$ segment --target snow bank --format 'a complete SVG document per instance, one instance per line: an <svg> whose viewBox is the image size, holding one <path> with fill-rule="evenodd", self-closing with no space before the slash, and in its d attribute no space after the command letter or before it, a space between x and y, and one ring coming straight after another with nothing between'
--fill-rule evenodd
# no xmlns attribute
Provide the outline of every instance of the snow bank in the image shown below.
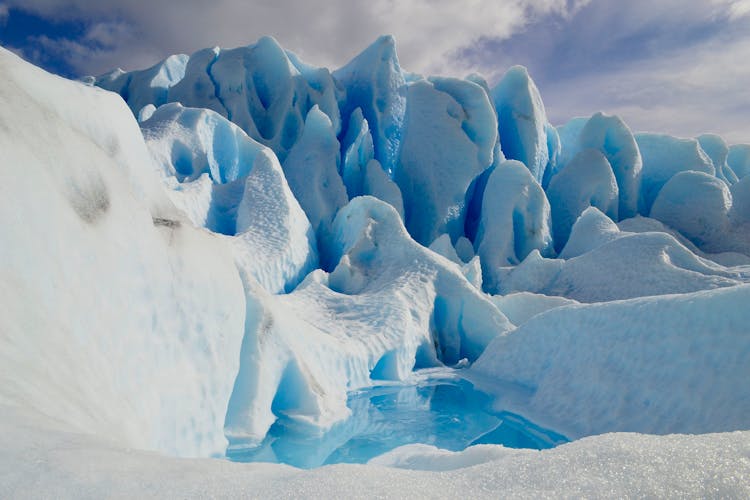
<svg viewBox="0 0 750 500"><path fill-rule="evenodd" d="M750 411L750 389L747 383L746 363L750 356L750 340L745 305L750 299L750 285L675 296L641 298L603 304L570 306L553 310L533 318L516 330L493 341L472 368L482 389L495 391L505 408L523 406L526 415L540 425L555 429L571 438L616 431L630 431L662 434L719 432L746 428ZM502 382L520 388L510 401L501 397L505 390Z"/></svg>
<svg viewBox="0 0 750 500"><path fill-rule="evenodd" d="M0 48L0 131L0 182L4 193L0 200L0 297L4 310L0 322L0 400L44 413L76 429L112 439L126 446L160 450L184 456L221 453L226 443L222 431L225 411L237 369L244 313L240 282L228 249L208 233L194 230L165 197L134 118L117 95L49 75Z"/></svg>
<svg viewBox="0 0 750 500"><path fill-rule="evenodd" d="M121 496L129 498L202 497L249 497L266 498L303 496L321 498L425 498L446 497L497 498L499 493L508 498L573 497L715 497L742 498L750 495L750 436L748 432L694 436L651 436L632 434L611 434L588 438L545 451L515 450L494 446L478 446L459 453L444 452L423 446L409 446L373 460L370 465L337 465L306 471L270 464L242 464L206 459L184 460L119 448L98 438L67 432L52 422L30 415L17 415L2 409L5 419L0 420L0 469L4 471L0 494L3 498L47 497L68 498Z"/></svg>

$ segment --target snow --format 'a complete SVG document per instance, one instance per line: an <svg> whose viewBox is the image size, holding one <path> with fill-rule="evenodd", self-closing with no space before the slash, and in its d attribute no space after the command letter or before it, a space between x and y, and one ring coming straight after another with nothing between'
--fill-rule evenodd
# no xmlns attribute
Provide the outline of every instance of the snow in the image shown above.
<svg viewBox="0 0 750 500"><path fill-rule="evenodd" d="M290 148L301 136L306 115L315 105L327 115L337 134L341 127L338 103L339 92L328 70L312 68L302 63L294 54L288 53L271 37L263 37L252 45L224 51L217 47L201 50L189 56L172 56L150 69L140 72L107 74L94 79L94 84L121 93L135 114L150 103L157 107L168 102L178 102L186 106L210 109L229 119L241 128L253 139L271 148L283 163Z"/></svg>
<svg viewBox="0 0 750 500"><path fill-rule="evenodd" d="M499 399L506 408L521 405L536 423L555 429L571 438L618 431L653 433L701 433L731 431L745 428L750 410L750 389L747 384L746 362L750 353L750 334L747 329L744 305L750 298L750 286L743 285L725 289L671 296L638 298L619 302L561 307L533 318L512 332L493 341L472 369L482 381L480 388L507 394L513 401ZM513 393L502 387L508 383L519 390ZM721 384L715 384L714 373L721 373Z"/></svg>
<svg viewBox="0 0 750 500"><path fill-rule="evenodd" d="M173 202L184 211L194 224L227 235L238 265L248 272L268 290L275 293L290 289L297 285L308 272L317 267L318 259L315 236L306 216L290 189L275 154L271 150L249 138L241 129L218 114L207 109L187 108L174 102L159 107L141 126L150 153L162 170L166 183L174 188L168 192Z"/></svg>
<svg viewBox="0 0 750 500"><path fill-rule="evenodd" d="M581 149L590 148L598 149L605 155L611 166L617 181L619 192L619 210L618 214L620 218L632 217L636 214L638 206L639 192L641 184L642 158L632 133L627 125L617 116L611 116L596 112L588 121L581 131L577 141Z"/></svg>
<svg viewBox="0 0 750 500"><path fill-rule="evenodd" d="M458 453L435 450L428 446L415 445L400 449L374 460L368 466L343 464L306 471L270 464L239 464L222 460L202 459L185 460L118 447L100 438L70 432L54 422L35 415L21 414L1 408L5 418L0 419L0 468L3 472L0 493L4 498L45 497L68 498L160 498L225 497L282 498L302 496L316 498L423 498L446 497L497 498L499 491L506 498L577 497L717 497L742 498L750 495L750 432L720 434L653 436L633 434L610 434L592 437L544 451L516 450L495 446L477 446Z"/></svg>
<svg viewBox="0 0 750 500"><path fill-rule="evenodd" d="M527 292L510 293L504 296L493 296L492 301L498 308L513 324L518 326L526 322L533 317L548 310L565 305L577 304L577 301L557 296L549 296L542 294L538 294Z"/></svg>
<svg viewBox="0 0 750 500"><path fill-rule="evenodd" d="M302 135L292 148L282 166L290 187L311 223L316 235L321 263L326 268L333 264L328 258L331 235L331 226L339 208L346 204L348 200L346 189L338 172L340 161L339 145L331 122L326 115L314 106L306 118Z"/></svg>
<svg viewBox="0 0 750 500"><path fill-rule="evenodd" d="M236 373L244 312L240 285L230 252L212 235L193 229L164 195L137 124L123 102L116 95L46 74L3 49L0 53L3 79L0 83L0 184L3 190L0 213L0 298L4 312L0 317L0 400L51 416L69 428L105 437L122 445L188 456L222 453L226 443L223 433L224 414Z"/></svg>
<svg viewBox="0 0 750 500"><path fill-rule="evenodd" d="M701 147L710 158L716 171L716 176L725 182L730 185L735 183L738 179L736 175L727 164L727 160L729 149L725 141L719 136L715 134L703 134L697 138Z"/></svg>
<svg viewBox="0 0 750 500"><path fill-rule="evenodd" d="M561 254L561 259L545 259L537 252L532 252L519 266L499 268L497 292L503 294L526 291L566 297L582 302L598 302L624 299L642 296L682 293L733 286L746 282L750 276L747 268L727 268L696 255L670 235L662 232L629 233L619 231L616 225L595 208L589 208L579 219L573 229L568 244Z"/></svg>

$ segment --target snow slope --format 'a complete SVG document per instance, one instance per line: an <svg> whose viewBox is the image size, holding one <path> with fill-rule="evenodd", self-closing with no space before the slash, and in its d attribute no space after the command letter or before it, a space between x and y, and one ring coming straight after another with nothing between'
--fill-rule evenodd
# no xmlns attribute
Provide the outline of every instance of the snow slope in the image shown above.
<svg viewBox="0 0 750 500"><path fill-rule="evenodd" d="M237 371L244 313L240 282L229 249L208 233L195 229L170 203L160 185L139 129L129 111L116 95L46 74L2 48L0 55L3 77L0 87L0 187L0 302L4 307L0 320L0 400L43 412L77 429L114 439L126 445L188 456L221 453L226 443L222 432L225 410Z"/></svg>
<svg viewBox="0 0 750 500"><path fill-rule="evenodd" d="M750 357L750 333L745 305L750 299L750 285L742 285L725 289L680 295L641 298L609 303L560 307L534 317L513 332L494 340L472 368L481 386L491 391L510 394L511 402L503 401L506 407L522 407L535 422L554 428L572 438L615 431L645 432L654 434L717 432L745 429L750 408L750 389L747 384L747 361ZM504 383L517 387L518 391L506 391Z"/></svg>

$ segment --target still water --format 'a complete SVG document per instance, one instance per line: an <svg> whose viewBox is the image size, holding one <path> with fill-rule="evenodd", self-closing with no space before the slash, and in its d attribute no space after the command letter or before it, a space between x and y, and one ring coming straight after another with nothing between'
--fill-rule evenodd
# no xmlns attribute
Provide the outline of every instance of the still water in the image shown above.
<svg viewBox="0 0 750 500"><path fill-rule="evenodd" d="M539 427L517 415L506 412L491 411L491 398L473 388L471 383L461 378L427 377L416 383L377 386L350 393L348 403L352 413L350 418L324 433L311 433L310 429L301 427L288 419L280 418L270 430L264 442L257 448L228 453L228 459L244 462L277 462L305 468L337 463L364 463L372 458L402 445L418 443L433 445L439 448L458 451L475 444L500 444L507 447L541 449L550 448L567 441L566 437Z"/></svg>

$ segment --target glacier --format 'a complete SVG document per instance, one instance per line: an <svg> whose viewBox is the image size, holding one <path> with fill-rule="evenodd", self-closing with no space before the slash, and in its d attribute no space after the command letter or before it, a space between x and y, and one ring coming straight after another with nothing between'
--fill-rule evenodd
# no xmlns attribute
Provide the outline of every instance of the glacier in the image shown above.
<svg viewBox="0 0 750 500"><path fill-rule="evenodd" d="M750 496L750 328L750 147L708 133L692 139L634 132L617 116L598 113L557 126L550 124L539 91L525 67L514 66L493 86L476 74L464 79L416 75L401 69L393 37L383 36L338 70L310 66L269 36L235 50L216 47L170 57L146 70L112 72L76 82L53 76L0 48L0 410L0 497L47 496L415 496Z"/></svg>

